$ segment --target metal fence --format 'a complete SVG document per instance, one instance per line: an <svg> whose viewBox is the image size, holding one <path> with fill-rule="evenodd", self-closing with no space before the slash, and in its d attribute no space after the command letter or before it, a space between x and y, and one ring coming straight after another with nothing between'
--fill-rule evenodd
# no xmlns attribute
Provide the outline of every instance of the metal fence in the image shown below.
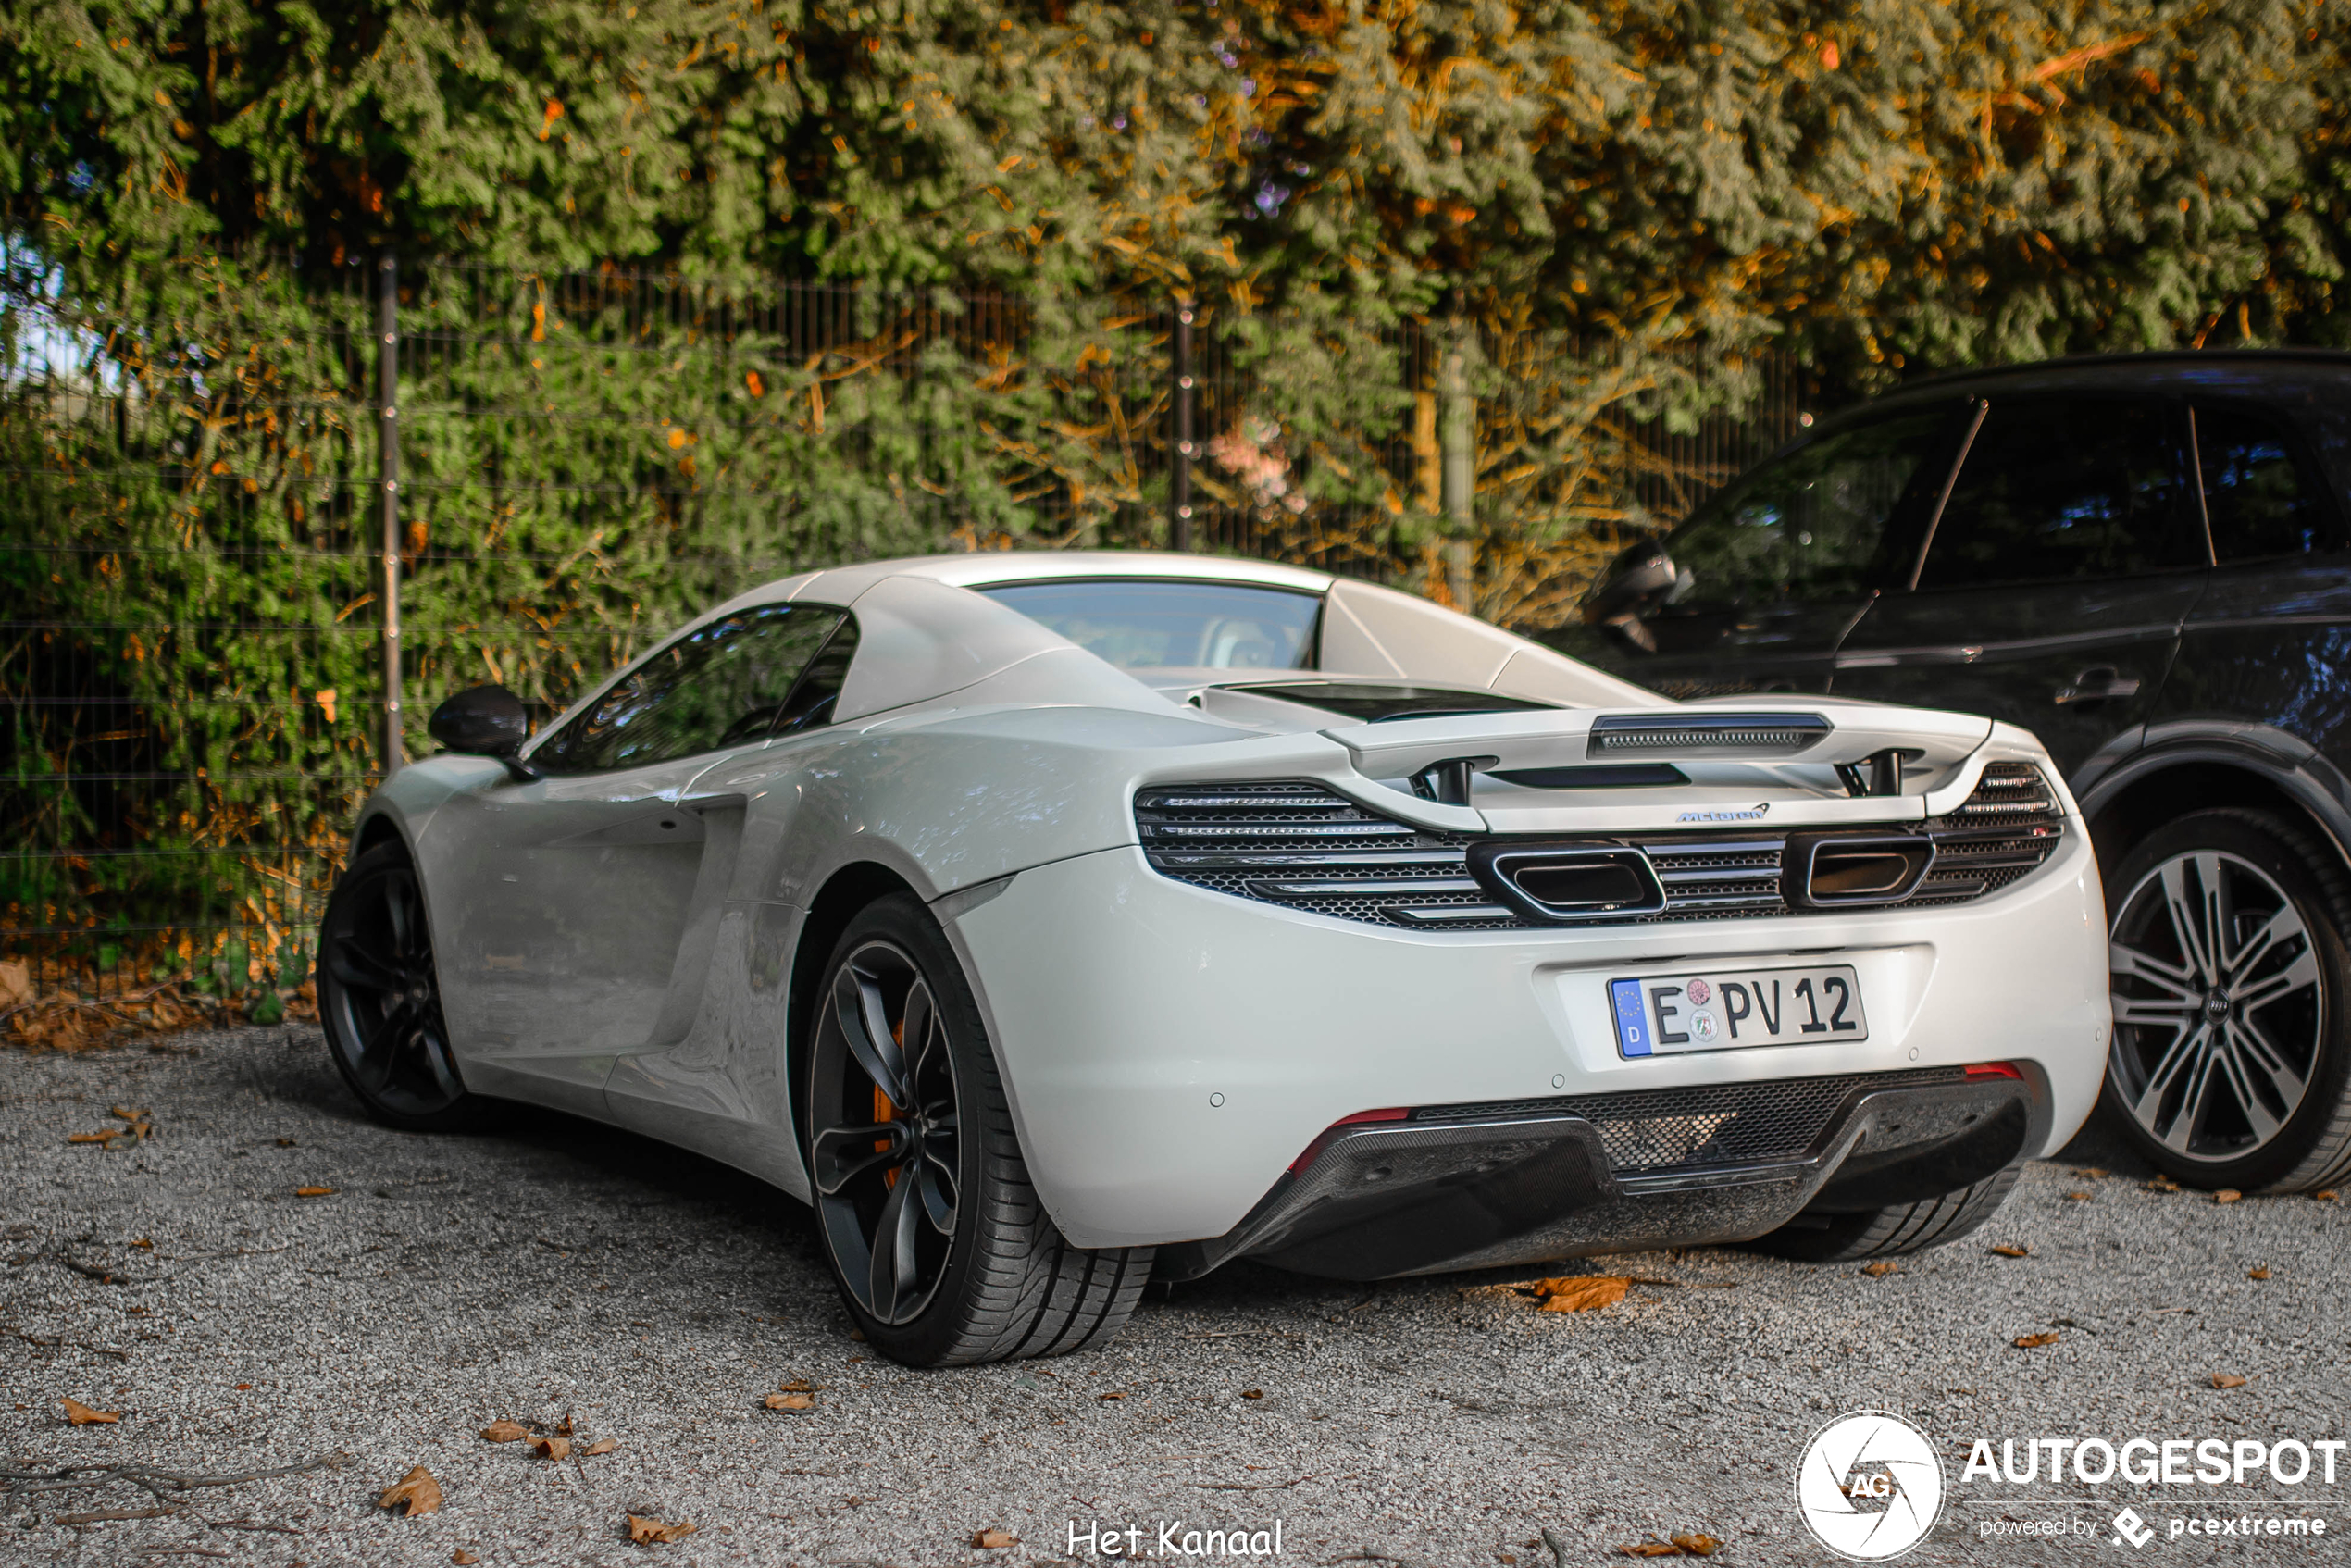
<svg viewBox="0 0 2351 1568"><path fill-rule="evenodd" d="M265 998L299 984L344 832L387 762L422 744L422 721L438 697L493 678L520 691L543 716L698 608L744 587L817 564L929 549L1148 545L1287 559L1417 585L1441 516L1437 406L1443 358L1464 341L1440 325L1404 325L1339 337L1275 320L1222 321L1204 307L1106 300L1074 308L976 293L895 294L841 285L773 282L749 288L609 269L560 276L458 266L260 264L223 272L213 290L128 293L104 309L23 287L19 269L0 383L0 957L31 962L43 989L175 982ZM1531 538L1667 520L1796 429L1803 389L1787 365L1749 366L1743 414L1674 430L1600 351L1555 340L1478 343L1480 504L1542 511Z"/></svg>

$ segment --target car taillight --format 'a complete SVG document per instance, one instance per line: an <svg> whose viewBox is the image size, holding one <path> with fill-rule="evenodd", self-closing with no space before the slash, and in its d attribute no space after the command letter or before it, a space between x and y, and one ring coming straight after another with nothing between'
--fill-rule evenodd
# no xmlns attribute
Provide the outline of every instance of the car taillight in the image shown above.
<svg viewBox="0 0 2351 1568"><path fill-rule="evenodd" d="M2024 1075L2011 1063L1969 1064L1964 1071L1969 1077L2003 1077L2021 1080Z"/></svg>

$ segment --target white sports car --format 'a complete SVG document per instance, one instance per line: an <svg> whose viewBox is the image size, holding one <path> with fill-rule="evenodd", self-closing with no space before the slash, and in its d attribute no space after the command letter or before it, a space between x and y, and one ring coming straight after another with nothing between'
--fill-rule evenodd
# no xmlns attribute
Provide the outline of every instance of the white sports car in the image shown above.
<svg viewBox="0 0 2351 1568"><path fill-rule="evenodd" d="M813 1202L849 1313L886 1354L927 1365L1065 1352L1113 1335L1150 1278L1192 1278L1236 1256L1352 1280L1720 1241L1838 1261L1947 1242L1984 1222L2030 1160L2070 1137L2097 1095L2109 1019L2102 896L2080 815L2030 735L1984 718L1807 697L1674 703L1474 620L1383 588L1271 565L1180 555L979 554L852 566L777 580L711 610L529 739L521 703L499 687L459 692L431 721L445 752L397 772L366 805L322 933L320 995L333 1060L370 1114L407 1128L464 1126L493 1097L553 1105L703 1151Z"/></svg>

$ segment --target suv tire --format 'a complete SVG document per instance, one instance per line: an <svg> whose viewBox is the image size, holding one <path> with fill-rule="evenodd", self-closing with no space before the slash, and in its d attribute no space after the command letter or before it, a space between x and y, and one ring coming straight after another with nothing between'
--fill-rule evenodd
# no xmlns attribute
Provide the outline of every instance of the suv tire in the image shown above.
<svg viewBox="0 0 2351 1568"><path fill-rule="evenodd" d="M2277 815L2245 809L2194 812L2157 830L2127 852L2108 880L2115 1020L2104 1098L2125 1139L2152 1164L2181 1183L2205 1188L2293 1191L2329 1185L2351 1174L2351 958L2344 938L2351 889L2332 849Z"/></svg>

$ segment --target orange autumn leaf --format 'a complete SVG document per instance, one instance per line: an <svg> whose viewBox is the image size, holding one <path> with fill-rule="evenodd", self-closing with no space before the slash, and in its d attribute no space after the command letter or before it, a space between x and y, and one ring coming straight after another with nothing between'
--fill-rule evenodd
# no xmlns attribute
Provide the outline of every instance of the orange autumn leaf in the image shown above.
<svg viewBox="0 0 2351 1568"><path fill-rule="evenodd" d="M379 1507L389 1509L404 1506L405 1517L415 1517L438 1512L443 1503L442 1493L437 1482L425 1466L417 1465L379 1498Z"/></svg>
<svg viewBox="0 0 2351 1568"><path fill-rule="evenodd" d="M971 1546L983 1549L1005 1549L1017 1544L1017 1538L1008 1531L999 1528L990 1527L976 1531L971 1538Z"/></svg>
<svg viewBox="0 0 2351 1568"><path fill-rule="evenodd" d="M1898 1271L1898 1264L1891 1261L1880 1261L1864 1265L1861 1271L1864 1275L1873 1277L1882 1277Z"/></svg>
<svg viewBox="0 0 2351 1568"><path fill-rule="evenodd" d="M305 1186L294 1188L294 1195L301 1198L314 1198L333 1195L338 1189L330 1186Z"/></svg>
<svg viewBox="0 0 2351 1568"><path fill-rule="evenodd" d="M2245 1376L2233 1375L2215 1373L2210 1377L2211 1386L2217 1389L2230 1389L2246 1386L2249 1380Z"/></svg>
<svg viewBox="0 0 2351 1568"><path fill-rule="evenodd" d="M1539 1310L1547 1312L1578 1312L1598 1310L1624 1300L1631 1282L1627 1276L1564 1276L1536 1281L1524 1288L1540 1299Z"/></svg>
<svg viewBox="0 0 2351 1568"><path fill-rule="evenodd" d="M550 1461L560 1461L568 1457L571 1451L571 1443L566 1437L555 1436L533 1438L529 1447L541 1457Z"/></svg>
<svg viewBox="0 0 2351 1568"><path fill-rule="evenodd" d="M593 1457L610 1453L616 1450L619 1445L615 1439L606 1438L596 1441L581 1450L583 1456Z"/></svg>
<svg viewBox="0 0 2351 1568"><path fill-rule="evenodd" d="M520 1424L510 1419L501 1419L481 1430L479 1436L485 1440L494 1443L504 1443L518 1440L528 1436L528 1429Z"/></svg>
<svg viewBox="0 0 2351 1568"><path fill-rule="evenodd" d="M2015 1348L2021 1349L2042 1348L2059 1341L2060 1335L2054 1331L2045 1331L2018 1337L2012 1342Z"/></svg>
<svg viewBox="0 0 2351 1568"><path fill-rule="evenodd" d="M815 1401L812 1396L804 1393L771 1393L765 1398L765 1409L803 1412L814 1408Z"/></svg>
<svg viewBox="0 0 2351 1568"><path fill-rule="evenodd" d="M696 1532L697 1526L690 1523L665 1524L657 1518L629 1513L625 1515L629 1537L636 1545L674 1542Z"/></svg>
<svg viewBox="0 0 2351 1568"><path fill-rule="evenodd" d="M1722 1547L1721 1539L1702 1533L1692 1532L1672 1536L1671 1541L1687 1554L1701 1557L1710 1556Z"/></svg>
<svg viewBox="0 0 2351 1568"><path fill-rule="evenodd" d="M62 1400L69 1424L76 1425L119 1423L119 1413L100 1412L68 1397Z"/></svg>

